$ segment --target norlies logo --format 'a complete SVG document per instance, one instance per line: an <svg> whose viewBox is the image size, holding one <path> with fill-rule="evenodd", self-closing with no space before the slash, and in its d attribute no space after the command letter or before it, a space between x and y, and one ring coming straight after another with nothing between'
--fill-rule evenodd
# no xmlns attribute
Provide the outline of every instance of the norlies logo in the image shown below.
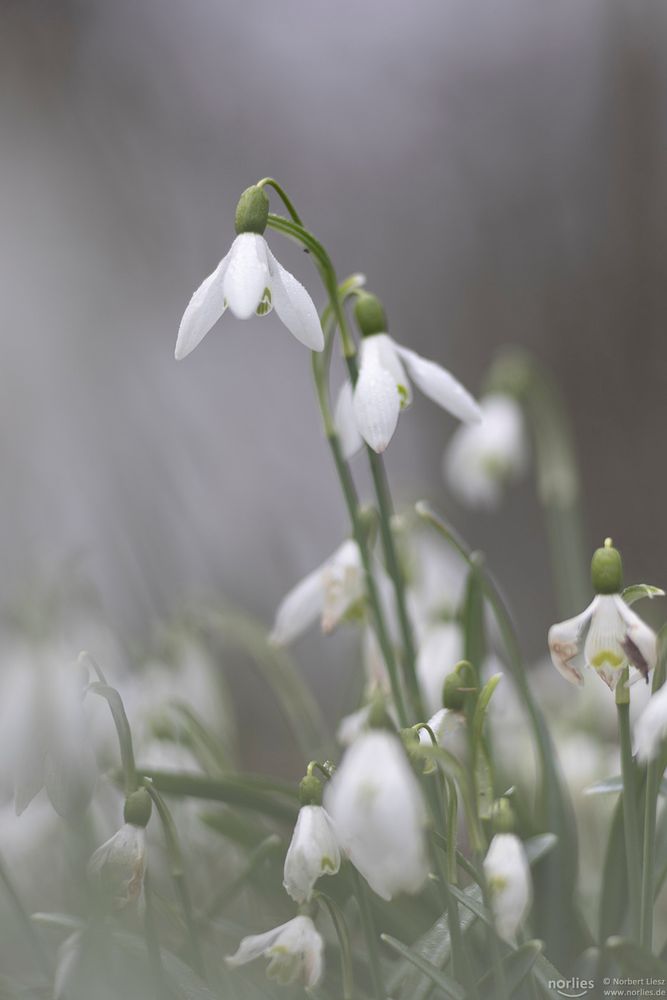
<svg viewBox="0 0 667 1000"><path fill-rule="evenodd" d="M595 984L593 980L587 980L576 977L566 979L550 980L548 982L549 988L555 990L560 996L574 1000L585 997L588 992L593 989Z"/></svg>

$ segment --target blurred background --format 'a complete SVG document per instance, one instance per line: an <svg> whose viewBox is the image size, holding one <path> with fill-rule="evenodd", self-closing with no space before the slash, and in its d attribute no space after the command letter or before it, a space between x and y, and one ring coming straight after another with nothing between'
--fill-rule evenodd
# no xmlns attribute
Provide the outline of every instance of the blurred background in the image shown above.
<svg viewBox="0 0 667 1000"><path fill-rule="evenodd" d="M0 464L3 480L0 599L7 614L55 592L88 601L126 653L145 645L164 619L199 601L233 603L269 623L282 594L337 546L348 528L311 388L308 356L274 317L242 324L228 316L187 361L172 359L178 322L191 294L232 242L234 205L243 188L268 173L284 183L307 223L326 244L341 276L360 270L385 303L396 338L448 366L476 393L494 356L506 343L523 345L549 368L560 385L573 426L583 479L589 547L611 533L624 551L629 579L664 584L667 561L663 440L667 355L665 336L667 6L659 0L562 0L558 3L423 0L420 4L267 2L3 0L0 10L0 172L3 362L0 368ZM421 397L401 423L387 460L399 502L430 497L487 556L509 596L530 658L543 655L546 627L557 616L543 528L530 480L512 490L498 516L467 512L446 495L440 459L455 422ZM311 635L297 646L297 659L334 715L344 706L341 656L348 640ZM273 233L271 248L324 304L310 259ZM247 711L261 690L250 677L236 692Z"/></svg>

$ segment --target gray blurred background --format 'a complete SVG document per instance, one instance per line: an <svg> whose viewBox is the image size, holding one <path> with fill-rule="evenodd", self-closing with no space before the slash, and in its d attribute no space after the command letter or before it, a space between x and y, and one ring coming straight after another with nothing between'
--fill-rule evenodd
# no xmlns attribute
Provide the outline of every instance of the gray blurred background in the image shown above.
<svg viewBox="0 0 667 1000"><path fill-rule="evenodd" d="M197 600L229 600L269 622L282 593L337 546L347 525L310 387L309 357L274 317L242 324L229 316L184 363L172 360L176 331L189 296L231 243L235 202L242 189L268 173L284 182L308 224L328 246L341 276L360 269L385 302L396 337L450 367L474 392L503 344L524 344L558 379L573 421L585 488L588 542L612 533L625 552L629 578L667 580L664 449L667 364L665 333L667 3L635 0L424 0L416 4L379 2L104 0L3 0L0 18L0 202L3 220L0 271L3 353L0 369L0 458L2 498L0 601L8 608L40 587L78 585L98 595L104 621L126 641L142 643L160 620ZM556 615L544 533L530 483L513 490L499 517L467 513L448 500L440 475L441 452L455 423L420 398L401 422L387 460L398 499L407 502L425 495L444 508L476 546L483 548L510 596L530 656L542 654L545 628ZM296 649L303 668L342 705L340 646L312 636ZM271 247L323 304L317 277L308 257L273 233Z"/></svg>

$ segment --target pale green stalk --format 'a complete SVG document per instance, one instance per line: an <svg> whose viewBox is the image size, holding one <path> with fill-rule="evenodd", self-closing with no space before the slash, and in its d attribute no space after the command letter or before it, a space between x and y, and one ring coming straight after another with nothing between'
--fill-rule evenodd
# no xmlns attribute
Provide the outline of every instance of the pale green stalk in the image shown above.
<svg viewBox="0 0 667 1000"><path fill-rule="evenodd" d="M616 697L621 755L621 764L623 784L623 815L628 886L630 937L634 940L639 941L641 870L640 853L640 839L638 817L639 804L638 800L635 763L632 755L629 710L629 692L627 687L628 671L626 666L616 687Z"/></svg>

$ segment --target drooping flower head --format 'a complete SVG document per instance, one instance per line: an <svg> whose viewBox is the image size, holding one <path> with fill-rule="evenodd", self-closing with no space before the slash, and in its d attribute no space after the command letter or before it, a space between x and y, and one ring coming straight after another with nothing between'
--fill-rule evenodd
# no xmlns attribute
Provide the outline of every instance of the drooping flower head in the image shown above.
<svg viewBox="0 0 667 1000"><path fill-rule="evenodd" d="M402 346L388 335L386 316L378 298L362 291L357 298L355 314L362 336L359 373L356 385L344 384L339 395L336 410L336 423L345 456L349 459L365 442L376 452L384 452L394 434L400 413L412 400L411 378L424 394L460 420L472 423L481 419L479 406L471 395L446 369Z"/></svg>
<svg viewBox="0 0 667 1000"><path fill-rule="evenodd" d="M124 812L125 823L114 835L94 852L88 864L88 875L103 901L108 902L114 910L121 910L138 900L142 890L146 864L146 828L151 814L151 801L147 790L142 788L127 797Z"/></svg>
<svg viewBox="0 0 667 1000"><path fill-rule="evenodd" d="M254 315L266 316L273 309L295 338L313 351L323 350L324 338L316 308L309 294L296 278L281 266L271 252L263 235L267 224L269 203L264 189L253 185L242 194L236 213L236 237L228 253L192 296L181 321L175 351L176 360L180 360L194 350L228 307L238 319L247 319Z"/></svg>
<svg viewBox="0 0 667 1000"><path fill-rule="evenodd" d="M287 922L259 935L248 936L242 940L236 953L226 959L228 965L234 967L248 963L261 956L270 959L266 975L284 985L299 982L309 988L315 987L321 978L323 970L323 941L310 917L304 915L300 915Z"/></svg>
<svg viewBox="0 0 667 1000"><path fill-rule="evenodd" d="M553 664L566 679L575 684L583 685L583 675L579 665L573 662L582 651L585 666L594 670L613 691L626 667L635 671L632 681L641 677L648 679L649 671L656 665L656 635L626 603L621 595L622 583L622 564L620 555L608 538L604 547L596 550L592 561L591 574L596 596L588 608L573 618L554 625L549 629L548 642Z"/></svg>
<svg viewBox="0 0 667 1000"><path fill-rule="evenodd" d="M419 783L409 764L402 744L396 736L384 730L372 730L362 734L344 754L341 764L325 788L324 804L333 821L335 833L344 852L376 893L388 901L400 892L415 893L420 891L428 875L427 849L425 831L427 813Z"/></svg>
<svg viewBox="0 0 667 1000"><path fill-rule="evenodd" d="M529 867L524 848L518 837L512 833L496 833L493 837L483 864L484 871L488 886L494 922L499 936L511 944L515 942L516 933L524 919L530 906L532 897L532 887Z"/></svg>
<svg viewBox="0 0 667 1000"><path fill-rule="evenodd" d="M482 422L457 427L443 455L443 475L455 497L468 506L492 508L499 504L505 485L517 479L525 470L528 460L528 445L522 410L514 398L505 393L493 393L484 397L480 403Z"/></svg>
<svg viewBox="0 0 667 1000"><path fill-rule="evenodd" d="M335 875L340 867L340 850L331 819L322 805L322 784L315 776L307 775L301 783L300 796L302 803L284 864L284 888L295 902L302 903L310 901L315 883L322 875Z"/></svg>

